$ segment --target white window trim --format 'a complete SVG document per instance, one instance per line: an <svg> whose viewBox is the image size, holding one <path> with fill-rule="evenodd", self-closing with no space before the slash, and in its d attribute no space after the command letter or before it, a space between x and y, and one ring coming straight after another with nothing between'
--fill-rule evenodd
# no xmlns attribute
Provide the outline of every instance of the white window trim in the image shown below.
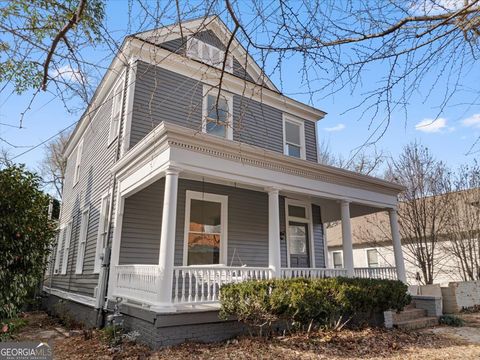
<svg viewBox="0 0 480 360"><path fill-rule="evenodd" d="M62 263L61 274L64 275L67 273L68 261L71 239L73 228L72 224L72 220L70 220L67 224L65 230L65 239L63 249L63 254Z"/></svg>
<svg viewBox="0 0 480 360"><path fill-rule="evenodd" d="M290 260L290 243L288 227L290 221L303 223L308 224L308 236L310 264L310 268L315 268L314 238L313 233L312 210L312 204L307 201L285 198L285 218L285 233L287 253L287 267L290 268L291 267ZM288 209L289 205L304 207L306 216L305 218L294 217L289 215Z"/></svg>
<svg viewBox="0 0 480 360"><path fill-rule="evenodd" d="M94 273L100 273L101 263L102 263L101 258L104 254L104 248L102 248L101 239L102 234L102 230L103 230L101 226L106 217L107 217L106 221L109 222L111 206L110 204L111 198L111 192L109 191L102 196L100 202L100 209L99 222L97 234L97 239L95 256L94 269ZM107 227L107 235L108 233L108 228L110 225L108 222ZM105 205L108 205L106 210Z"/></svg>
<svg viewBox="0 0 480 360"><path fill-rule="evenodd" d="M217 89L213 89L209 86L204 86L203 89L202 117L202 132L208 134L206 130L207 123L208 107L208 95L212 95L217 98L219 93ZM227 100L228 108L229 108L227 124L226 135L225 139L233 140L233 95L227 92L221 91L221 96ZM218 137L214 135L210 136Z"/></svg>
<svg viewBox="0 0 480 360"><path fill-rule="evenodd" d="M374 267L370 267L369 262L368 255L368 251L375 250L377 253L378 264L377 267L380 267L380 254L377 248L373 247L369 248L365 248L364 251L365 251L366 267L371 268L376 268Z"/></svg>
<svg viewBox="0 0 480 360"><path fill-rule="evenodd" d="M54 266L54 274L58 274L60 271L60 257L62 250L64 234L65 234L65 224L61 224L59 228L59 229L56 252Z"/></svg>
<svg viewBox="0 0 480 360"><path fill-rule="evenodd" d="M341 268L344 268L343 253L343 251L341 250L334 250L336 251L332 251L332 268L335 269L335 265L334 256L335 253L339 253L341 257Z"/></svg>
<svg viewBox="0 0 480 360"><path fill-rule="evenodd" d="M219 264L227 265L227 257L228 251L227 247L228 241L228 196L209 193L205 193L188 190L186 192L185 213L184 236L183 266L188 266L188 238L190 219L191 200L203 200L213 202L221 203L221 226L220 245Z"/></svg>
<svg viewBox="0 0 480 360"><path fill-rule="evenodd" d="M111 145L119 136L121 127L122 113L124 97L124 91L125 71L123 71L119 79L115 82L107 96L107 99L111 97L112 105L110 119L108 139L107 143L107 147ZM119 116L116 130L114 128L114 111L115 109L114 104L115 104L114 100L116 95L115 91L119 85L121 89L120 93Z"/></svg>
<svg viewBox="0 0 480 360"><path fill-rule="evenodd" d="M83 266L85 253L86 249L86 244L88 232L89 221L90 213L89 215L90 209L88 204L83 209L80 215L80 231L78 240L77 253L76 265L75 272L77 274L82 274L83 270ZM84 226L84 214L86 214L86 222ZM83 243L83 248L81 247Z"/></svg>
<svg viewBox="0 0 480 360"><path fill-rule="evenodd" d="M302 120L289 114L284 113L283 116L283 143L284 155L290 156L288 154L288 152L286 138L286 122L300 126L300 158L304 160L306 160L306 156L305 133L305 129L304 120Z"/></svg>
<svg viewBox="0 0 480 360"><path fill-rule="evenodd" d="M193 59L221 70L223 66L223 61L225 57L225 50L223 50L194 37L189 37L187 41L187 53L186 51L187 56ZM214 49L220 52L220 57L221 61L219 64L215 64L207 59L203 58L203 56L198 53L192 52L192 42L198 42L197 49L201 47L207 47L209 50ZM227 61L225 65L225 72L233 73L233 55L228 53L227 57Z"/></svg>
<svg viewBox="0 0 480 360"><path fill-rule="evenodd" d="M82 158L83 150L84 138L82 137L77 145L76 157L75 161L74 176L73 187L78 183L80 179L80 175Z"/></svg>

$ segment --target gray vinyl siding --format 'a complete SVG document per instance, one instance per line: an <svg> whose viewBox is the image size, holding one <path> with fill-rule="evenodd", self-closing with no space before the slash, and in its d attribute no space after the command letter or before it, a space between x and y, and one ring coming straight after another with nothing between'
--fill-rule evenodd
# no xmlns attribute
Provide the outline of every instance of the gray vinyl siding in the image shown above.
<svg viewBox="0 0 480 360"><path fill-rule="evenodd" d="M120 249L119 264L158 264L160 243L162 214L164 193L164 179L161 179L135 194L130 197L125 199Z"/></svg>
<svg viewBox="0 0 480 360"><path fill-rule="evenodd" d="M261 147L281 153L283 153L283 112L273 107L234 94L233 101L234 127L233 136L234 140L252 145Z"/></svg>
<svg viewBox="0 0 480 360"><path fill-rule="evenodd" d="M268 266L268 197L267 193L211 183L180 179L178 189L176 227L174 265L179 266L183 265L186 194L187 190L223 195L228 196L227 266L240 266L244 265L264 267ZM125 200L120 251L120 264L158 264L161 230L162 211L164 188L164 179L162 179L133 195ZM312 218L315 260L316 267L325 267L324 257L323 228L319 206L312 204ZM287 267L287 254L285 212L285 197L279 196L280 234L281 267Z"/></svg>
<svg viewBox="0 0 480 360"><path fill-rule="evenodd" d="M203 86L200 82L173 72L139 61L137 67L130 140L130 148L135 145L161 122L170 122L196 130L201 131L202 107Z"/></svg>
<svg viewBox="0 0 480 360"><path fill-rule="evenodd" d="M174 123L194 130L201 131L202 123L203 83L174 72L138 61L131 130L130 146L133 147L162 121ZM268 149L283 154L283 112L268 105L234 94L233 101L234 140ZM315 124L305 120L306 159L317 162Z"/></svg>
<svg viewBox="0 0 480 360"><path fill-rule="evenodd" d="M324 245L324 232L323 225L321 217L321 210L319 206L312 204L312 219L313 231L314 247L315 263L315 267L320 268L325 268Z"/></svg>
<svg viewBox="0 0 480 360"><path fill-rule="evenodd" d="M210 193L228 196L228 236L227 265L238 266L242 265L268 267L268 194L261 192L215 184L182 179L180 179L179 184L177 207L175 254L174 265L179 266L183 264L184 231L185 221L185 203L187 190Z"/></svg>
<svg viewBox="0 0 480 360"><path fill-rule="evenodd" d="M60 265L59 274L53 276L51 285L55 288L88 296L93 296L98 282L98 274L93 274L97 237L101 198L112 186L112 176L109 169L114 163L118 144L116 139L112 144L108 145L108 138L111 114L111 100L107 100L100 108L83 135L83 150L80 169L80 178L77 184L73 185L74 171L78 147L73 151L67 160L60 224L66 224L72 219L72 233L67 265L67 274L61 275L63 256L63 248L60 254ZM89 216L85 251L82 274L75 274L81 219L81 212L87 205L89 209ZM50 280L46 285L50 286Z"/></svg>

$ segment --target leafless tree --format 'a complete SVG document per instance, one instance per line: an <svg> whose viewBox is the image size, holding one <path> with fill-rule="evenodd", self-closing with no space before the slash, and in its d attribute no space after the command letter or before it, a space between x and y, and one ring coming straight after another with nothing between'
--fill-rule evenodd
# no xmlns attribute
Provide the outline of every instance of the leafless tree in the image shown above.
<svg viewBox="0 0 480 360"><path fill-rule="evenodd" d="M436 265L442 260L438 258L438 248L448 230L450 213L449 209L450 201L450 179L451 173L444 163L435 159L425 147L418 143L411 143L405 147L398 159L393 161L389 167L387 177L407 187L400 197L399 222L401 234L405 247L414 256L421 271L420 275L424 284L432 284L435 278Z"/></svg>
<svg viewBox="0 0 480 360"><path fill-rule="evenodd" d="M480 0L417 0L401 2L392 0L342 1L327 0L295 1L282 0L267 2L255 0L244 2L233 0L210 0L199 3L193 1L173 2L129 0L129 19L122 34L114 39L104 20L104 0L81 1L69 0L65 5L57 0L48 10L43 7L44 1L35 1L24 9L39 9L33 13L46 20L33 26L28 22L29 10L20 17L8 16L2 19L0 32L6 36L1 48L15 60L8 68L11 72L1 78L2 82L11 82L11 75L18 80L18 89L51 89L65 102L72 100L64 94L76 93L84 102L88 102L101 74L108 66L105 61L91 64L86 54L91 46L101 44L107 59L117 53L124 35L162 26L174 22L182 23L194 17L218 14L224 20L241 43L287 95L307 97L313 104L341 91L363 94L360 103L352 108L359 110L373 132L364 145L375 143L384 133L396 114L395 121L402 115L406 122L409 103L420 96L431 105L437 107L439 117L455 95L462 91L465 109L480 105L478 89L465 88L463 84L478 67L479 49ZM296 68L301 83L293 90L284 85L284 73ZM476 141L468 152L476 152L480 144ZM229 38L226 42L228 51L233 42ZM222 75L217 88L222 88ZM439 87L444 92L438 97Z"/></svg>
<svg viewBox="0 0 480 360"><path fill-rule="evenodd" d="M48 143L45 147L43 160L40 167L40 171L45 187L54 191L57 199L62 199L64 180L67 162L63 155L63 152L69 138L71 132L62 132L60 135Z"/></svg>
<svg viewBox="0 0 480 360"><path fill-rule="evenodd" d="M388 159L384 152L375 147L370 152L366 149L360 152L355 152L348 160L341 155L338 155L333 152L327 143L321 143L319 149L318 155L319 159L319 163L339 167L366 175L374 176L380 174L384 165L385 165Z"/></svg>
<svg viewBox="0 0 480 360"><path fill-rule="evenodd" d="M465 281L474 280L480 280L480 165L476 162L471 166L461 166L458 170L453 180L453 187L454 191L449 198L450 202L450 209L448 235L448 241L444 242L444 250L452 254L456 259L458 266L455 270L460 274Z"/></svg>

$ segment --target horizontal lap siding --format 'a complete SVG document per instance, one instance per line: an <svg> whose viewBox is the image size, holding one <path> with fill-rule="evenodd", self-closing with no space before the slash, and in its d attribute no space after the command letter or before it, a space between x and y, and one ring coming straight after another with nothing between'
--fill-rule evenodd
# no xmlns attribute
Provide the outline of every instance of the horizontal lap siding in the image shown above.
<svg viewBox="0 0 480 360"><path fill-rule="evenodd" d="M236 95L233 96L234 118L234 140L264 148L281 153L283 152L283 125L282 112L270 106Z"/></svg>
<svg viewBox="0 0 480 360"><path fill-rule="evenodd" d="M203 89L202 83L156 66L139 61L137 68L131 130L130 148L135 145L161 122L170 122L196 130L201 131L202 103Z"/></svg>
<svg viewBox="0 0 480 360"><path fill-rule="evenodd" d="M130 142L131 148L135 145L162 121L174 123L192 129L201 131L202 126L203 84L182 75L142 62L138 62L135 89ZM278 109L238 95L233 95L233 134L234 140L274 151L283 154L283 113ZM305 121L306 135L306 152L308 160L316 161L316 147L315 124Z"/></svg>
<svg viewBox="0 0 480 360"><path fill-rule="evenodd" d="M74 187L73 180L77 149L72 152L67 161L60 223L66 225L68 221L72 220L72 234L66 275L57 274L53 276L51 285L56 288L92 297L98 281L98 275L93 273L97 238L101 196L107 192L112 185L112 176L109 170L114 163L117 146L117 140L107 146L111 114L111 100L106 99L102 106L98 109L98 113L87 128L83 136L83 148L79 181ZM89 220L82 274L75 274L80 228L81 212L86 205L89 205ZM63 257L63 248L60 257L60 272L62 267Z"/></svg>
<svg viewBox="0 0 480 360"><path fill-rule="evenodd" d="M314 243L315 267L325 267L324 236L324 231L322 222L321 217L321 210L319 206L312 204L312 219Z"/></svg>
<svg viewBox="0 0 480 360"><path fill-rule="evenodd" d="M227 265L240 266L240 265L255 266L260 266L264 267L268 266L268 195L265 193L221 185L181 179L179 184L175 253L175 265L179 266L183 264L184 229L185 223L185 203L187 190L210 193L228 196L228 245Z"/></svg>
<svg viewBox="0 0 480 360"><path fill-rule="evenodd" d="M119 264L158 264L159 256L160 241L162 214L164 191L164 179L161 179L144 189L128 198L125 199L120 250Z"/></svg>

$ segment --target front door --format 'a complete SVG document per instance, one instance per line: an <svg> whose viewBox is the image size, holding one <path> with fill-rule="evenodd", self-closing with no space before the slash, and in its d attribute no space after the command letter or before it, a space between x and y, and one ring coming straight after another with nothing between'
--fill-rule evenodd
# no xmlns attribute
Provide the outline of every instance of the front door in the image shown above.
<svg viewBox="0 0 480 360"><path fill-rule="evenodd" d="M290 267L295 268L308 268L310 265L309 240L308 229L308 223L293 222L289 222L288 231L288 235L290 258Z"/></svg>

